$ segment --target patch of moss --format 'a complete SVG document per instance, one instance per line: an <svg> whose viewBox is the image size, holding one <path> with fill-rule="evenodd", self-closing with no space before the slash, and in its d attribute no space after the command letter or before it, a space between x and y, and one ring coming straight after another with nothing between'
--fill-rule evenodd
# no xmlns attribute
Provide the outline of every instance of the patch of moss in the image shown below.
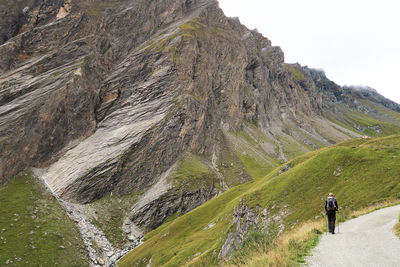
<svg viewBox="0 0 400 267"><path fill-rule="evenodd" d="M107 9L111 8L115 8L115 6L120 4L124 1L115 1L105 0L95 0L95 3L91 2L85 3L87 10L89 15L94 17L98 17L100 18Z"/></svg>
<svg viewBox="0 0 400 267"><path fill-rule="evenodd" d="M77 227L69 218L58 202L28 170L18 175L0 189L0 265L5 266L8 260L10 266L89 266L89 259L84 245Z"/></svg>
<svg viewBox="0 0 400 267"><path fill-rule="evenodd" d="M197 101L201 103L205 101L206 99L206 97L204 96L199 96L195 93L194 92L190 92L189 95L190 97Z"/></svg>
<svg viewBox="0 0 400 267"><path fill-rule="evenodd" d="M155 39L152 39L148 41L142 46L146 54L153 53L162 52L166 52L169 54L175 51L175 50L179 43L178 38L180 38L180 36L177 32L173 34L167 34L159 36Z"/></svg>
<svg viewBox="0 0 400 267"><path fill-rule="evenodd" d="M207 34L206 31L206 25L196 20L191 20L185 23L180 26L180 30L182 31L182 36L189 38L195 38L196 36L203 37Z"/></svg>
<svg viewBox="0 0 400 267"><path fill-rule="evenodd" d="M206 25L203 23L195 19L192 19L182 24L180 27L181 32L183 37L191 39L201 39L205 40L210 38L204 38L207 37L211 37L209 36L220 38L225 38L229 35L230 31L226 28L222 28L214 26Z"/></svg>

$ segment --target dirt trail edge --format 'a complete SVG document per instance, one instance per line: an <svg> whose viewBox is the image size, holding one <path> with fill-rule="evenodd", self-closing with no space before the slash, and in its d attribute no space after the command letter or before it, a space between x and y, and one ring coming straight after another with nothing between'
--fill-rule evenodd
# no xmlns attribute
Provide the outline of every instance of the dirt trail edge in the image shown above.
<svg viewBox="0 0 400 267"><path fill-rule="evenodd" d="M400 266L400 241L391 230L398 221L398 217L400 213L400 205L376 211L341 224L340 225L340 233L333 235L327 233L323 235L319 244L312 252L312 256L307 258L307 266L319 266L323 267L338 266L344 267L357 266L370 266L391 267Z"/></svg>

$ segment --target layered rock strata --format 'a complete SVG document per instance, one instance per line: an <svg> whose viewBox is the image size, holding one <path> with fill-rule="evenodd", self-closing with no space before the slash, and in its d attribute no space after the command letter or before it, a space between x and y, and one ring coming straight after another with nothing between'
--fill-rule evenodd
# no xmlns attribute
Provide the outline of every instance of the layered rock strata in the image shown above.
<svg viewBox="0 0 400 267"><path fill-rule="evenodd" d="M181 0L131 1L91 0L77 1L33 0L0 3L0 170L0 183L4 182L24 168L35 167L46 169L45 180L55 194L65 200L77 203L89 203L110 193L119 194L140 193L144 197L132 208L127 225L133 229L139 225L147 230L156 227L173 214L189 211L236 183L247 181L252 177L251 170L245 168L246 152L239 151L233 135L251 127L264 142L255 145L252 153L259 157L269 156L261 163L270 162L272 167L293 157L286 149L291 146L300 147L301 153L360 135L360 130L342 114L345 108L360 110L365 103L354 105L354 101L359 95L349 93L328 79L322 72L284 63L284 52L255 30L249 30L236 19L226 17L214 0ZM190 193L176 188L168 177L164 178L165 186L155 198L146 198L167 171L172 175L188 152L208 161L212 182ZM376 97L368 97L368 101L377 107L382 105L395 110L396 106ZM238 166L237 178L224 170ZM389 116L386 121L399 126L400 121ZM341 123L331 119L338 116L342 118ZM379 109L368 107L380 114ZM241 163L233 162L239 157Z"/></svg>

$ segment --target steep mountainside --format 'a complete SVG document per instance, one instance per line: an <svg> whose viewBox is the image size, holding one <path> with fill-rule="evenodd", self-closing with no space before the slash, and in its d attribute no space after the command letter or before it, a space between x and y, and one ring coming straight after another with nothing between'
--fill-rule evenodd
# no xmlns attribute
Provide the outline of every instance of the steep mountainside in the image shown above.
<svg viewBox="0 0 400 267"><path fill-rule="evenodd" d="M400 106L378 95L353 88L342 88L326 78L325 73L295 64L284 64L284 52L255 30L249 30L236 19L227 18L214 0L56 0L0 1L0 183L4 183L26 168L33 167L41 169L42 178L57 197L69 202L90 205L83 206L91 220L101 228L115 245L139 238L147 231L154 229L170 218L185 213L234 186L266 175L277 166L304 153L351 138L365 135L383 136L400 132ZM106 211L115 212L115 206L118 214L95 215ZM118 236L112 229L118 229Z"/></svg>

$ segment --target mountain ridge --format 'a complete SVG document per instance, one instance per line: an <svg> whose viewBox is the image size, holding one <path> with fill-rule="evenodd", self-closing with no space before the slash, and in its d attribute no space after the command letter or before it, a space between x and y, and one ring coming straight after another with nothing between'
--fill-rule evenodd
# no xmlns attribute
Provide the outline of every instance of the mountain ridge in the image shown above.
<svg viewBox="0 0 400 267"><path fill-rule="evenodd" d="M207 0L109 1L44 0L16 3L0 10L0 32L3 36L0 46L0 182L4 183L22 170L31 167L42 168L43 178L56 196L66 201L102 209L96 205L106 198L119 200L125 196L140 196L128 208L124 208L112 227L123 228L123 236L116 237L115 244L140 237L174 216L188 212L232 187L264 176L281 164L310 151L356 137L368 136L384 136L400 132L400 114L396 105L373 93L364 94L338 85L328 79L323 72L294 64L284 63L284 52L255 30L249 30L236 19L226 17L216 1Z"/></svg>

